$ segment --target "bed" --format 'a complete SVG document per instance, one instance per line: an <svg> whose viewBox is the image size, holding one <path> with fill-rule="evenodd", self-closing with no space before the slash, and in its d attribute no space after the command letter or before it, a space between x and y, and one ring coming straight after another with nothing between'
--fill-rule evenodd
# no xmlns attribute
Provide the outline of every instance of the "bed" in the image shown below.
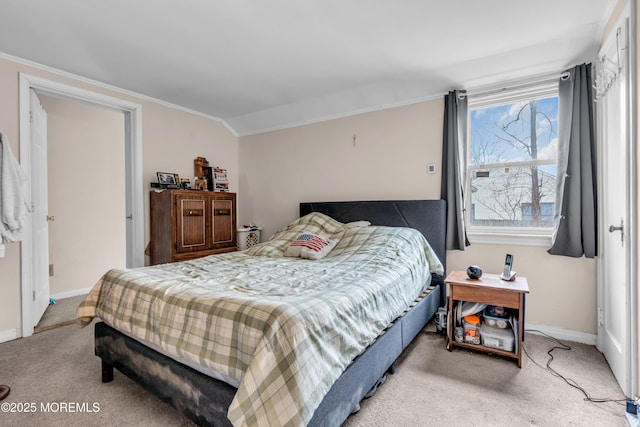
<svg viewBox="0 0 640 427"><path fill-rule="evenodd" d="M112 380L114 367L200 425L339 425L359 406L359 402L393 366L394 361L444 302L443 276L445 259L444 238L445 203L440 200L412 201L330 202L300 204L300 219L279 231L270 241L239 253L216 255L197 260L131 270L113 270L104 276L77 310L80 323L87 324L96 316L103 320L95 325L95 352L102 360L102 375L105 382ZM310 261L280 255L302 231L323 236L335 246L323 259ZM224 289L231 288L233 295L221 297L217 285L224 281ZM168 318L180 318L181 328L176 327ZM245 271L260 271L257 279ZM185 282L197 284L187 289ZM200 319L199 311L208 313ZM413 252L427 253L416 257Z"/></svg>

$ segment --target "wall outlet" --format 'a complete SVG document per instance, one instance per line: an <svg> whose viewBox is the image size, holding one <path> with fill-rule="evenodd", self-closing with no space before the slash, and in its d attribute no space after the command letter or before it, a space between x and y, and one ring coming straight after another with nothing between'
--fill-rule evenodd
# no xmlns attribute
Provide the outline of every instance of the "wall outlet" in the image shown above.
<svg viewBox="0 0 640 427"><path fill-rule="evenodd" d="M54 264L49 264L49 276L52 277L54 276Z"/></svg>
<svg viewBox="0 0 640 427"><path fill-rule="evenodd" d="M431 174L432 174L436 172L436 165L434 164L431 164L427 165L427 172Z"/></svg>

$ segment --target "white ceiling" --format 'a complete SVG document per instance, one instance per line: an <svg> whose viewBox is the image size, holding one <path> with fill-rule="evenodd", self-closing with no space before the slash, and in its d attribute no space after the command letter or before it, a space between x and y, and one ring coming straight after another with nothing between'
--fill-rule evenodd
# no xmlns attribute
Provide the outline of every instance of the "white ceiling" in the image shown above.
<svg viewBox="0 0 640 427"><path fill-rule="evenodd" d="M261 0L3 0L0 9L0 52L151 97L224 120L237 134L243 135L433 98L455 88L472 88L560 70L594 59L607 17L617 0Z"/></svg>

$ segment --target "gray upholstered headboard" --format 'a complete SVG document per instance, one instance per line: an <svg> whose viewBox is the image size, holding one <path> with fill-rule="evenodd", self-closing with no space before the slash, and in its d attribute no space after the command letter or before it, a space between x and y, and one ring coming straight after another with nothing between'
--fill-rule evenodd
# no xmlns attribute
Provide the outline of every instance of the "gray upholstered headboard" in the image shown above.
<svg viewBox="0 0 640 427"><path fill-rule="evenodd" d="M364 201L342 202L316 202L300 203L300 217L313 212L321 212L341 222L348 222L362 220L370 221L374 225L411 227L418 230L425 236L446 269L446 202L442 200L393 200L389 201Z"/></svg>

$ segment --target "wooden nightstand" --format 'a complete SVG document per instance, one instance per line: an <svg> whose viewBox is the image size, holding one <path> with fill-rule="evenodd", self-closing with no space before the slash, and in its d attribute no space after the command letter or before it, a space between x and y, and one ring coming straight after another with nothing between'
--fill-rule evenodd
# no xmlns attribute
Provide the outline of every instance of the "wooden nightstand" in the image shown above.
<svg viewBox="0 0 640 427"><path fill-rule="evenodd" d="M469 279L465 271L452 271L444 281L449 287L448 310L448 338L447 349L452 352L453 347L459 347L486 352L506 357L517 359L518 368L522 366L522 345L524 329L524 320L525 294L529 292L527 280L523 277L518 277L513 281L502 281L497 274L484 274L479 280ZM515 347L513 352L471 343L457 342L453 339L456 320L453 309L456 301L465 301L504 307L517 310L518 327L517 336L514 341Z"/></svg>

